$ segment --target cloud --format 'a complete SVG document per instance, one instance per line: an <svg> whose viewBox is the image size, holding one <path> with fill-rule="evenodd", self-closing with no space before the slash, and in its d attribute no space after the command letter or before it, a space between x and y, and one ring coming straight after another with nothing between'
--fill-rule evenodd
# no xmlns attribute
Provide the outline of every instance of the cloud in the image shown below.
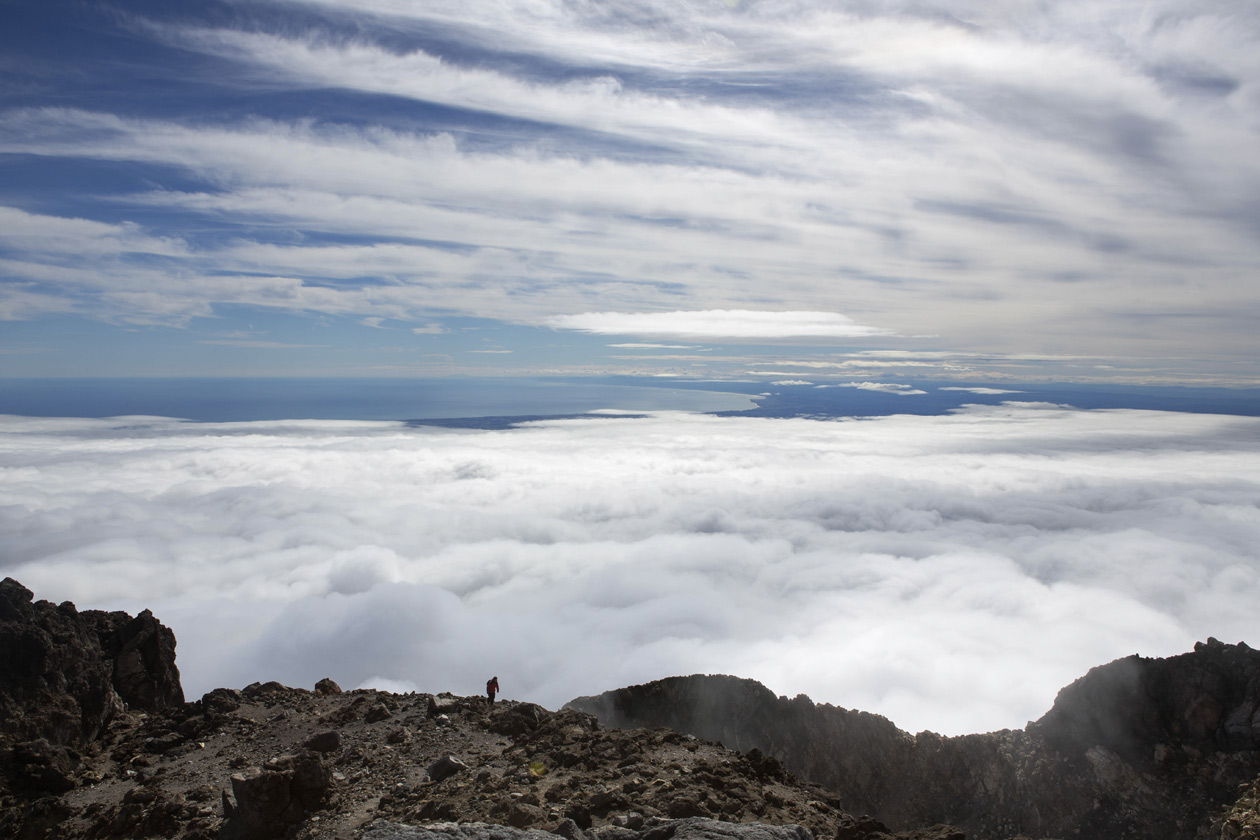
<svg viewBox="0 0 1260 840"><path fill-rule="evenodd" d="M729 310L708 310L647 313L597 312L558 316L548 319L546 323L552 327L601 334L631 334L704 338L757 339L816 337L857 337L889 334L887 330L859 325L844 315L828 312Z"/></svg>
<svg viewBox="0 0 1260 840"><path fill-rule="evenodd" d="M452 3L285 1L267 15L178 13L157 8L116 18L136 56L107 62L111 31L0 123L0 150L60 171L96 171L100 184L54 179L37 192L8 191L0 215L1 318L72 315L129 325L182 325L244 306L330 314L428 323L439 314L521 323L658 311L846 312L855 321L804 334L821 338L937 336L940 346L1004 357L1068 347L1099 357L1179 358L1184 366L1250 365L1257 311L1255 225L1260 166L1253 152L1260 99L1257 21L1221 5L1158 0L1136 15L1126 3L1024 4L999 10L977 3L681 4L648 0L634 7L503 2L473 11ZM46 39L30 39L15 63L42 67ZM140 96L132 81L162 83L162 96ZM97 79L115 94L104 98L76 79Z"/></svg>
<svg viewBox="0 0 1260 840"><path fill-rule="evenodd" d="M854 388L862 390L884 392L903 396L910 395L922 395L927 393L910 385L895 383L883 383L864 381L866 382L855 382L817 385L816 388Z"/></svg>
<svg viewBox="0 0 1260 840"><path fill-rule="evenodd" d="M936 389L943 391L960 391L974 393L980 395L1002 395L1024 393L1023 391L985 387L972 387L950 386Z"/></svg>
<svg viewBox="0 0 1260 840"><path fill-rule="evenodd" d="M189 423L153 418L98 420L0 418L0 538L7 547L0 568L52 601L73 600L82 608L151 609L177 631L181 668L190 694L269 678L305 687L328 675L344 686L391 684L473 694L495 672L508 696L556 706L575 696L672 674L723 672L760 679L776 691L885 714L903 727L956 733L1019 726L1047 711L1057 690L1095 665L1132 652L1170 656L1211 635L1253 643L1260 576L1254 548L1260 538L1260 421L1250 418L1135 411L1085 411L1031 403L969 408L943 417L896 416L835 421L672 414L538 422L507 430L473 431L362 422Z"/></svg>
<svg viewBox="0 0 1260 840"><path fill-rule="evenodd" d="M630 342L606 345L612 348L625 349L697 349L694 345L676 345L653 343Z"/></svg>

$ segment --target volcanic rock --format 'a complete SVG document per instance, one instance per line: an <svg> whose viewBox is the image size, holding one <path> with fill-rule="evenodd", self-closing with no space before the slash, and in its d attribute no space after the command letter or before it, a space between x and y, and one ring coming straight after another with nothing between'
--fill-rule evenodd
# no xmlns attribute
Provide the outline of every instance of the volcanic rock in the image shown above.
<svg viewBox="0 0 1260 840"><path fill-rule="evenodd" d="M263 840L283 834L291 826L303 820L308 813L321 807L331 795L332 773L315 752L307 752L275 758L261 768L255 768L246 773L232 775L231 782L236 804L223 826L221 837L225 840Z"/></svg>
<svg viewBox="0 0 1260 840"><path fill-rule="evenodd" d="M1107 840L1126 837L1166 840L1190 838L1260 772L1260 653L1243 644L1225 645L1213 639L1185 655L1164 659L1129 657L1095 669L1060 692L1052 710L1025 730L947 738L928 732L910 736L882 717L811 702L808 697L780 698L756 682L718 675L672 678L573 701L569 706L595 714L608 726L666 726L742 750L757 748L781 760L789 771L832 790L847 808L868 813L899 830L941 822L959 826L977 840L1025 835Z"/></svg>
<svg viewBox="0 0 1260 840"><path fill-rule="evenodd" d="M427 766L425 773L432 782L439 782L457 773L467 770L469 766L454 756L446 755Z"/></svg>
<svg viewBox="0 0 1260 840"><path fill-rule="evenodd" d="M113 685L119 696L130 707L152 712L182 704L184 699L179 672L175 664L175 637L173 631L160 623L148 609L133 618L124 612L104 612L91 610L82 613L96 634L103 655L113 663Z"/></svg>
<svg viewBox="0 0 1260 840"><path fill-rule="evenodd" d="M202 710L207 714L226 714L237 710L243 701L243 696L241 692L233 689L217 688L203 695L201 699Z"/></svg>
<svg viewBox="0 0 1260 840"><path fill-rule="evenodd" d="M339 732L335 730L326 730L315 734L303 741L303 746L307 749L320 753L329 753L338 749L341 744L341 736Z"/></svg>
<svg viewBox="0 0 1260 840"><path fill-rule="evenodd" d="M423 830L429 840L871 840L941 840L1076 837L1086 840L1256 840L1260 795L1256 652L1210 640L1185 656L1160 661L1131 658L1092 671L1062 692L1053 710L1026 730L952 738L903 732L881 717L775 696L756 682L725 677L676 678L600 696L606 721L625 723L633 716L681 728L612 728L575 707L552 712L534 704L450 695L312 691L270 682L210 691L195 703L174 703L174 641L151 616L84 612L39 601L13 580L0 583L0 759L0 839L119 840L123 838L341 840L404 840ZM133 701L121 703L114 673ZM370 722L384 709L389 723ZM827 784L801 780L806 771Z"/></svg>
<svg viewBox="0 0 1260 840"><path fill-rule="evenodd" d="M54 744L79 745L95 739L123 705L113 685L114 663L102 653L100 639L89 622L68 602L56 606L46 601L33 602L33 593L9 577L0 582L0 737L22 742L42 738Z"/></svg>

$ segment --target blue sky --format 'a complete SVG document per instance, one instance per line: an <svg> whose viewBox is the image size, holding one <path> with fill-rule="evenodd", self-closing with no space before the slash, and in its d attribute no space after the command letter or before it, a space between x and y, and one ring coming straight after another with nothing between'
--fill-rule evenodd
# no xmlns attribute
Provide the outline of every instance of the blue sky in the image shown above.
<svg viewBox="0 0 1260 840"><path fill-rule="evenodd" d="M1260 10L1249 4L1187 0L1072 2L623 2L332 0L232 0L194 3L7 0L0 9L0 357L4 376L299 375L373 376L625 374L826 381L924 379L1255 385L1260 378L1254 334L1260 290Z"/></svg>

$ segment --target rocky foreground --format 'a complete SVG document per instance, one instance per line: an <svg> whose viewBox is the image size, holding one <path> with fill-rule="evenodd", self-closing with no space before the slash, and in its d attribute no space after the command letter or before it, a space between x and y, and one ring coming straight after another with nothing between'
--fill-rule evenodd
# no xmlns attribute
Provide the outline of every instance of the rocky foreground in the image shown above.
<svg viewBox="0 0 1260 840"><path fill-rule="evenodd" d="M330 679L305 690L272 683L217 690L185 703L174 662L175 637L152 616L93 612L40 601L14 580L0 582L0 838L108 838L410 840L679 840L962 840L966 837L1014 837L1015 790L1043 821L1080 805L1083 787L1053 787L1074 777L1042 772L1009 732L958 740L902 733L882 718L775 697L750 680L719 683L731 707L704 706L706 678L682 678L605 695L603 714L618 725L668 713L676 727L720 711L720 731L698 737L675 728L609 728L587 710L550 711L535 705L437 694L343 691ZM1147 787L1151 801L1102 793L1090 813L1112 815L1059 834L1024 832L1031 837L1257 838L1257 752L1243 748L1240 733L1260 723L1254 704L1250 724L1232 711L1205 707L1193 717L1201 729L1165 742L1153 766L1134 762L1142 751L1088 755L1096 733L1082 726L1065 750L1086 752L1072 770ZM910 800L930 817L929 803L960 795L952 810L968 819L983 810L988 795L993 819L965 832L932 818L908 823L903 804L895 828L861 814ZM794 749L813 773L824 757L863 783L855 788L801 780L787 770ZM1084 707L1121 715L1134 699L1094 681L1074 692ZM1182 774L1176 829L1141 835L1154 818L1171 821L1159 766ZM1223 713L1230 722L1230 750L1207 746ZM838 747L824 717L837 714L854 738ZM1253 652L1243 646L1231 648L1241 674ZM1202 680L1178 689L1192 700L1204 696ZM1253 672L1241 702L1260 696ZM899 791L900 799L871 799L881 791ZM761 748L749 740L770 734Z"/></svg>

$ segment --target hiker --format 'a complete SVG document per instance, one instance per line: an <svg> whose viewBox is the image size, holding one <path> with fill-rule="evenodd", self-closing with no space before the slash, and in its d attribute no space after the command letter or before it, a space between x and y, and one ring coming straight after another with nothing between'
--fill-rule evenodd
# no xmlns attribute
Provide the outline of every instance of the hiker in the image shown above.
<svg viewBox="0 0 1260 840"><path fill-rule="evenodd" d="M492 705L494 701L496 693L500 690L497 676L493 676L486 684L486 690L489 702Z"/></svg>

